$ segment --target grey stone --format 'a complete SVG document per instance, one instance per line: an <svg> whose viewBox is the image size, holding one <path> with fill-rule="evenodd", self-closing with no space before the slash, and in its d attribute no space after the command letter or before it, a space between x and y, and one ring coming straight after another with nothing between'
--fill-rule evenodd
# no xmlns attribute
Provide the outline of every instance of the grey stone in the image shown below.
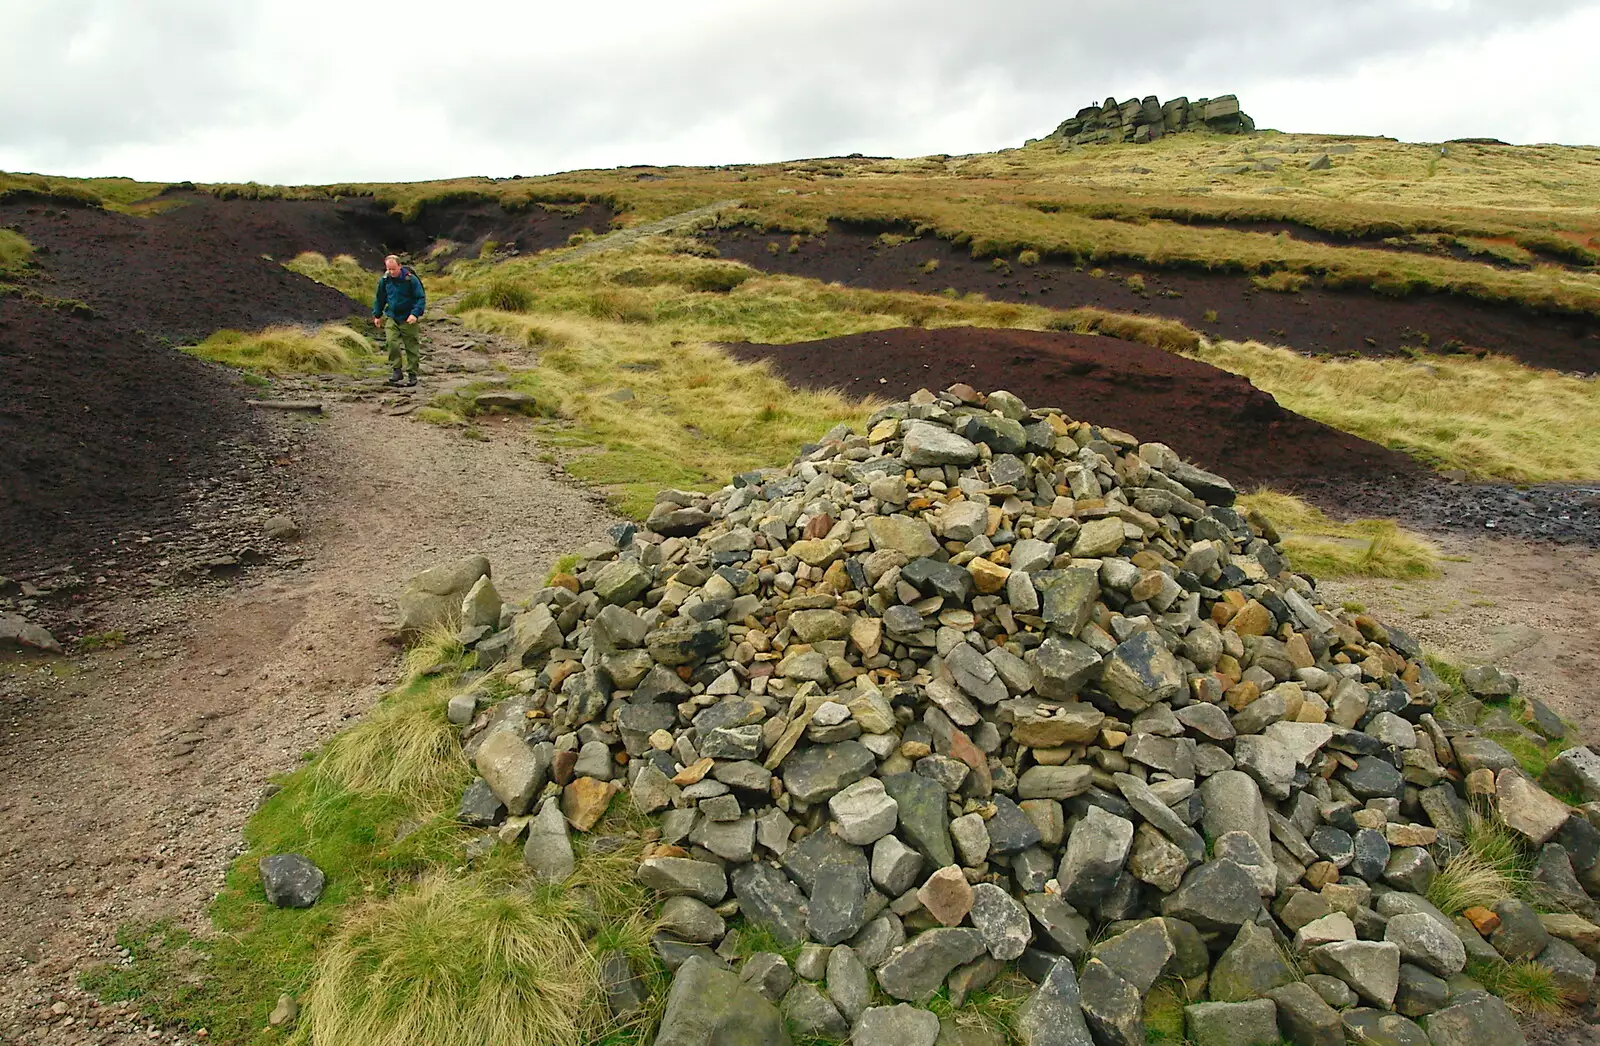
<svg viewBox="0 0 1600 1046"><path fill-rule="evenodd" d="M808 909L806 898L790 879L777 869L763 862L742 864L731 873L732 888L739 901L741 911L747 919L768 929L783 945L799 944L806 939L806 913Z"/></svg>
<svg viewBox="0 0 1600 1046"><path fill-rule="evenodd" d="M781 1001L794 983L794 974L788 963L782 956L769 952L759 952L749 957L738 971L741 981L751 986L770 1001L776 1003Z"/></svg>
<svg viewBox="0 0 1600 1046"><path fill-rule="evenodd" d="M791 1041L777 1007L745 984L732 971L720 968L700 956L691 956L677 971L655 1039L655 1046L757 1046L789 1046Z"/></svg>
<svg viewBox="0 0 1600 1046"><path fill-rule="evenodd" d="M1485 768L1495 771L1519 767L1516 757L1492 739L1478 734L1461 734L1451 741L1457 765L1466 773Z"/></svg>
<svg viewBox="0 0 1600 1046"><path fill-rule="evenodd" d="M869 845L892 832L897 822L898 803L885 792L881 779L869 777L843 788L828 800L829 809L835 819L837 834L847 842L857 846Z"/></svg>
<svg viewBox="0 0 1600 1046"><path fill-rule="evenodd" d="M1072 828L1058 872L1063 899L1071 904L1095 905L1110 892L1125 862L1132 842L1133 826L1128 820L1109 813L1098 807L1090 807L1087 813Z"/></svg>
<svg viewBox="0 0 1600 1046"><path fill-rule="evenodd" d="M1425 894L1437 873L1437 867L1432 856L1426 849L1419 847L1400 847L1392 849L1389 861L1385 867L1383 878L1386 883L1396 889L1418 894Z"/></svg>
<svg viewBox="0 0 1600 1046"><path fill-rule="evenodd" d="M1369 882L1377 881L1382 878L1392 854L1391 847L1381 832L1372 829L1362 828L1357 830L1352 838L1352 859L1348 867L1351 873Z"/></svg>
<svg viewBox="0 0 1600 1046"><path fill-rule="evenodd" d="M853 1022L860 1018L872 996L868 971L850 946L840 944L833 948L828 957L826 980L828 995L845 1018Z"/></svg>
<svg viewBox="0 0 1600 1046"><path fill-rule="evenodd" d="M955 819L950 823L950 830L960 863L967 867L975 867L984 863L987 858L989 850L989 838L982 815L977 813L971 813Z"/></svg>
<svg viewBox="0 0 1600 1046"><path fill-rule="evenodd" d="M1090 949L1092 957L1104 963L1120 977L1132 984L1141 995L1147 992L1164 971L1177 951L1165 920L1152 918L1144 920L1126 931L1106 939Z"/></svg>
<svg viewBox="0 0 1600 1046"><path fill-rule="evenodd" d="M806 981L799 981L793 985L783 999L782 1014L797 1035L835 1041L843 1041L850 1034L850 1024L816 986Z"/></svg>
<svg viewBox="0 0 1600 1046"><path fill-rule="evenodd" d="M898 896L910 889L920 881L924 857L892 834L879 839L874 845L870 866L871 880L889 896Z"/></svg>
<svg viewBox="0 0 1600 1046"><path fill-rule="evenodd" d="M1067 799L1087 791L1092 781L1093 769L1087 765L1079 764L1070 766L1057 766L1037 765L1031 766L1020 775L1017 791L1018 796L1025 799Z"/></svg>
<svg viewBox="0 0 1600 1046"><path fill-rule="evenodd" d="M1093 1041L1082 1009L1080 989L1071 963L1064 960L1054 962L1045 978L1016 1012L1012 1029L1022 1046L1093 1046Z"/></svg>
<svg viewBox="0 0 1600 1046"><path fill-rule="evenodd" d="M996 812L984 824L990 851L1000 855L1009 855L1021 852L1040 843L1043 838L1042 830L1030 814L1023 811L1008 796L996 795L992 801ZM1034 800L1035 804L1042 803L1046 806L1056 806L1056 818L1059 823L1060 816L1059 806L1047 800Z"/></svg>
<svg viewBox="0 0 1600 1046"><path fill-rule="evenodd" d="M623 605L635 600L649 588L652 580L649 571L636 561L618 559L607 564L595 575L593 592L602 606L610 604Z"/></svg>
<svg viewBox="0 0 1600 1046"><path fill-rule="evenodd" d="M1417 913L1397 915L1389 918L1385 928L1384 939L1397 945L1403 960L1422 967L1440 977L1447 977L1465 968L1467 958L1464 946L1458 936L1447 926L1428 914Z"/></svg>
<svg viewBox="0 0 1600 1046"><path fill-rule="evenodd" d="M857 742L848 740L833 744L812 746L792 754L783 763L784 788L799 801L816 804L828 799L843 788L868 776L877 766L876 760L869 749Z"/></svg>
<svg viewBox="0 0 1600 1046"><path fill-rule="evenodd" d="M687 858L669 857L658 857L645 860L638 866L637 877L642 884L666 896L683 895L694 896L709 904L716 904L726 896L728 888L727 874L718 865Z"/></svg>
<svg viewBox="0 0 1600 1046"><path fill-rule="evenodd" d="M627 1020L641 1011L649 1001L649 993L647 984L634 968L627 954L615 951L602 953L599 959L598 968L599 978L606 995L608 1009L612 1017L618 1020Z"/></svg>
<svg viewBox="0 0 1600 1046"><path fill-rule="evenodd" d="M1199 788L1204 808L1203 825L1206 835L1214 839L1235 830L1249 832L1265 850L1271 848L1271 830L1266 808L1256 781L1245 772L1226 769L1207 778Z"/></svg>
<svg viewBox="0 0 1600 1046"><path fill-rule="evenodd" d="M1434 1012L1447 1004L1451 994L1450 986L1445 980L1419 966L1404 961L1400 967L1394 1009L1403 1015L1414 1018Z"/></svg>
<svg viewBox="0 0 1600 1046"><path fill-rule="evenodd" d="M1158 634L1152 631L1138 632L1116 647L1105 660L1099 683L1100 687L1120 708L1135 712L1141 711L1155 702L1168 700L1182 689L1186 678L1177 660L1162 643Z"/></svg>
<svg viewBox="0 0 1600 1046"><path fill-rule="evenodd" d="M1415 1022L1401 1015L1377 1009L1363 1007L1345 1010L1341 1015L1346 1041L1354 1046L1430 1046L1430 1038Z"/></svg>
<svg viewBox="0 0 1600 1046"><path fill-rule="evenodd" d="M1099 677L1102 669L1102 656L1092 648L1077 639L1052 635L1029 654L1028 659L1038 674L1036 690L1043 697L1060 701L1075 698L1085 686Z"/></svg>
<svg viewBox="0 0 1600 1046"><path fill-rule="evenodd" d="M1391 942L1355 941L1342 941L1319 946L1309 953L1311 963L1317 971L1338 977L1373 1005L1386 1009L1391 1008L1398 985L1400 948Z"/></svg>
<svg viewBox="0 0 1600 1046"><path fill-rule="evenodd" d="M1032 893L1025 896L1024 905L1044 936L1055 949L1070 960L1076 960L1089 950L1089 921L1054 894Z"/></svg>
<svg viewBox="0 0 1600 1046"><path fill-rule="evenodd" d="M871 887L868 860L859 848L846 845L827 851L817 863L811 888L806 928L811 939L826 945L838 944L859 932L866 920L866 900Z"/></svg>
<svg viewBox="0 0 1600 1046"><path fill-rule="evenodd" d="M1276 1005L1278 1027L1284 1039L1296 1046L1344 1046L1345 1037L1339 1013L1306 982L1296 981L1269 990L1266 994Z"/></svg>
<svg viewBox="0 0 1600 1046"><path fill-rule="evenodd" d="M923 1001L935 993L942 985L946 976L957 967L971 961L986 951L982 936L975 928L941 928L926 930L910 939L904 947L888 959L877 971L879 985L890 997L907 1001Z"/></svg>
<svg viewBox="0 0 1600 1046"><path fill-rule="evenodd" d="M494 730L483 742L474 757L475 766L496 796L505 804L508 814L515 816L526 814L547 781L554 753L553 746L547 743L529 746L513 729Z"/></svg>
<svg viewBox="0 0 1600 1046"><path fill-rule="evenodd" d="M1128 860L1128 869L1134 877L1149 884L1165 894L1177 890L1181 884L1183 874L1195 863L1176 845L1151 825L1147 823L1138 826Z"/></svg>
<svg viewBox="0 0 1600 1046"><path fill-rule="evenodd" d="M1258 999L1245 1002L1202 1002L1184 1006L1185 1029L1188 1038L1196 1046L1277 1046L1279 1040L1276 1005L1271 999Z"/></svg>
<svg viewBox="0 0 1600 1046"><path fill-rule="evenodd" d="M1355 1005L1358 999L1353 990L1340 979L1328 975L1311 973L1305 976L1304 983L1311 987L1326 1002L1332 1007L1338 1010L1346 1009Z"/></svg>
<svg viewBox="0 0 1600 1046"><path fill-rule="evenodd" d="M1547 777L1555 786L1588 802L1600 800L1600 757L1587 747L1579 746L1565 750L1549 761L1547 769Z"/></svg>
<svg viewBox="0 0 1600 1046"><path fill-rule="evenodd" d="M560 882L572 874L576 866L576 861L568 833L568 825L558 803L552 798L545 801L529 824L528 838L524 848L524 861L536 878L548 882Z"/></svg>
<svg viewBox="0 0 1600 1046"><path fill-rule="evenodd" d="M1505 898L1495 903L1493 910L1500 920L1500 926L1489 936L1490 944L1509 962L1534 958L1547 947L1550 937L1536 911L1523 901L1512 898Z"/></svg>
<svg viewBox="0 0 1600 1046"><path fill-rule="evenodd" d="M951 464L961 466L970 465L977 461L979 453L976 445L970 441L941 426L930 424L915 424L908 427L903 436L901 458L909 466L918 467Z"/></svg>
<svg viewBox="0 0 1600 1046"><path fill-rule="evenodd" d="M1283 958L1271 933L1253 923L1245 923L1240 928L1233 942L1219 958L1212 972L1209 984L1209 995L1213 1001L1236 1002L1267 996L1271 990L1295 980L1295 975Z"/></svg>
<svg viewBox="0 0 1600 1046"><path fill-rule="evenodd" d="M308 908L315 904L326 886L326 875L312 862L300 854L286 853L268 856L259 861L258 870L267 901L280 908Z"/></svg>
<svg viewBox="0 0 1600 1046"><path fill-rule="evenodd" d="M659 914L660 927L680 939L694 943L714 943L722 938L726 931L726 924L720 915L708 905L696 898L681 895L668 898L661 907Z"/></svg>
<svg viewBox="0 0 1600 1046"><path fill-rule="evenodd" d="M1139 991L1098 960L1090 959L1079 982L1082 1009L1097 1046L1144 1046L1146 1038L1143 1022L1143 1003Z"/></svg>
<svg viewBox="0 0 1600 1046"><path fill-rule="evenodd" d="M749 861L754 854L756 823L754 817L746 816L728 820L715 819L702 815L690 833L690 842L702 847L726 861L736 863ZM731 795L711 800L703 800L702 804L732 800Z"/></svg>
<svg viewBox="0 0 1600 1046"><path fill-rule="evenodd" d="M1527 837L1534 846L1542 846L1550 840L1567 820L1571 812L1565 803L1549 794L1522 774L1520 770L1505 769L1498 773L1496 782L1498 811L1507 826Z"/></svg>
<svg viewBox="0 0 1600 1046"><path fill-rule="evenodd" d="M1253 777L1265 792L1279 799L1287 799L1293 787L1297 766L1295 756L1283 745L1268 737L1260 735L1245 735L1236 738L1233 755L1237 768Z"/></svg>
<svg viewBox="0 0 1600 1046"><path fill-rule="evenodd" d="M1526 1046L1526 1039L1513 1016L1502 1001L1484 992L1472 991L1459 996L1449 1005L1425 1018L1427 1038L1422 1045L1441 1046Z"/></svg>
<svg viewBox="0 0 1600 1046"><path fill-rule="evenodd" d="M1076 636L1089 621L1100 591L1097 571L1091 568L1072 567L1067 569L1042 571L1031 575L1032 586L1036 590L1040 603L1039 614L1050 628L1065 636Z"/></svg>
<svg viewBox="0 0 1600 1046"><path fill-rule="evenodd" d="M872 969L876 969L898 948L905 943L906 935L900 919L891 912L881 915L870 921L849 943L862 963Z"/></svg>
<svg viewBox="0 0 1600 1046"><path fill-rule="evenodd" d="M484 779L477 776L464 792L457 811L457 819L464 824L475 827L488 827L501 823L507 814L504 805L493 793Z"/></svg>
<svg viewBox="0 0 1600 1046"><path fill-rule="evenodd" d="M1123 753L1126 758L1166 773L1175 778L1193 780L1196 772L1196 744L1191 738L1172 738L1156 736L1151 734L1133 734L1123 746Z"/></svg>
<svg viewBox="0 0 1600 1046"><path fill-rule="evenodd" d="M398 599L400 614L399 627L402 632L415 634L432 627L453 622L460 614L463 600L480 578L490 575L489 559L480 555L473 555L423 571L408 582Z"/></svg>
<svg viewBox="0 0 1600 1046"><path fill-rule="evenodd" d="M850 1041L855 1046L935 1046L940 1032L939 1018L932 1012L903 1003L892 1006L871 1007L863 1012L853 1028Z"/></svg>
<svg viewBox="0 0 1600 1046"><path fill-rule="evenodd" d="M973 925L980 933L991 956L998 960L1009 960L1017 958L1032 940L1029 916L1025 908L1003 889L990 883L978 883L973 888L973 899L969 917Z"/></svg>
<svg viewBox="0 0 1600 1046"><path fill-rule="evenodd" d="M1590 1000L1596 973L1596 963L1568 942L1557 937L1552 937L1549 943L1536 959L1537 963L1552 972L1554 987L1569 1004L1580 1005Z"/></svg>
<svg viewBox="0 0 1600 1046"><path fill-rule="evenodd" d="M949 820L945 790L935 782L919 774L909 772L882 777L886 791L898 804L898 833L930 862L933 867L943 867L955 863L954 849L949 833Z"/></svg>
<svg viewBox="0 0 1600 1046"><path fill-rule="evenodd" d="M1261 909L1261 899L1258 885L1246 870L1232 861L1214 860L1202 864L1188 873L1178 891L1166 897L1161 904L1162 914L1190 922L1203 931L1232 929L1252 920Z"/></svg>
<svg viewBox="0 0 1600 1046"><path fill-rule="evenodd" d="M1385 759L1374 756L1361 756L1356 758L1357 767L1353 770L1345 769L1340 772L1340 778L1353 795L1362 800L1386 797L1399 798L1403 792L1404 782L1401 772Z"/></svg>

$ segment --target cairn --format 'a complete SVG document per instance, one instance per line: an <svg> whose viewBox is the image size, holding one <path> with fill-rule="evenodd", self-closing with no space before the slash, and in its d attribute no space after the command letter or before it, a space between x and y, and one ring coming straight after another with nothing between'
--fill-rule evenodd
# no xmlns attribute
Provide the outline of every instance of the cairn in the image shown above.
<svg viewBox="0 0 1600 1046"><path fill-rule="evenodd" d="M942 989L955 1006L1011 968L1037 985L1015 1015L1015 1034L1036 1045L1143 1044L1142 999L1159 983L1183 983L1187 1036L1199 1045L1371 1041L1503 1046L1524 1041L1507 1007L1464 973L1469 959L1528 959L1549 969L1568 998L1586 999L1595 979L1600 917L1600 757L1578 747L1553 760L1549 777L1588 802L1576 810L1525 775L1513 754L1471 725L1478 700L1438 706L1449 692L1406 632L1325 604L1311 579L1289 568L1270 520L1236 508L1234 487L1158 443L962 385L879 409L862 435L839 425L787 467L747 473L713 494L664 490L642 531L623 523L523 607L502 606L481 558L419 585L425 598L459 600L465 640L512 694L487 708L465 693L448 710L479 775L461 799L460 820L522 845L532 874L558 881L573 871L572 833L591 831L614 800L660 818L637 878L664 898L655 949L674 977L657 1046L785 1042L794 1034L883 1046L933 1046L941 1022L921 1005ZM1446 915L1424 896L1483 815L1498 817L1538 855L1537 889L1568 915L1541 915L1520 899ZM738 918L799 952L796 963L762 952L737 963ZM619 1015L642 1001L624 956L603 961ZM1467 680L1484 700L1512 694L1508 679L1485 669ZM1528 702L1540 730L1560 733L1560 721Z"/></svg>
<svg viewBox="0 0 1600 1046"><path fill-rule="evenodd" d="M1155 96L1118 102L1110 96L1102 104L1087 106L1060 124L1049 137L1064 149L1074 145L1132 142L1143 144L1167 134L1198 130L1229 134L1247 134L1255 131L1255 123L1240 107L1236 96L1230 94L1211 99L1203 98L1191 104L1184 96L1163 103Z"/></svg>

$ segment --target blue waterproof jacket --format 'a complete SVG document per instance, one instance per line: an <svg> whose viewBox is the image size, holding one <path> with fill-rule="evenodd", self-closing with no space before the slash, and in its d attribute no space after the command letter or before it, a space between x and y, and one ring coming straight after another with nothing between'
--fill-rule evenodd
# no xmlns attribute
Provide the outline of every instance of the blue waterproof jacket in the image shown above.
<svg viewBox="0 0 1600 1046"><path fill-rule="evenodd" d="M410 267L402 266L399 276L391 277L386 273L379 279L371 313L375 317L386 315L402 323L409 316L422 317L425 307L425 292L421 281Z"/></svg>

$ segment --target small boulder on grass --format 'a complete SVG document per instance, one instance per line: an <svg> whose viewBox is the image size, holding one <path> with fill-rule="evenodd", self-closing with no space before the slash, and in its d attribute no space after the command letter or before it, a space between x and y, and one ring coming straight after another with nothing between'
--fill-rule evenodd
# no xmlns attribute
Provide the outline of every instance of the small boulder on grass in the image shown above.
<svg viewBox="0 0 1600 1046"><path fill-rule="evenodd" d="M325 873L308 859L298 854L276 854L260 860L259 867L263 887L268 901L280 908L309 908L320 898L326 883Z"/></svg>

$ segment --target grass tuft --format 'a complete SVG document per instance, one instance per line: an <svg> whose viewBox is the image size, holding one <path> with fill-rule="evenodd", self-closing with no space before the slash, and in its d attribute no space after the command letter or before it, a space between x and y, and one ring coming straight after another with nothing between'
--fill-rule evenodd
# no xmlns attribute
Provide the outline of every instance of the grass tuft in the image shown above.
<svg viewBox="0 0 1600 1046"><path fill-rule="evenodd" d="M330 260L318 252L305 252L288 262L284 263L284 268L336 289L363 305L369 305L373 299L378 274L365 270L351 255L338 255Z"/></svg>
<svg viewBox="0 0 1600 1046"><path fill-rule="evenodd" d="M486 284L467 293L462 299L460 305L463 310L485 308L514 313L525 313L533 310L535 303L534 295L527 287L511 279L495 278Z"/></svg>
<svg viewBox="0 0 1600 1046"><path fill-rule="evenodd" d="M20 234L10 229L0 228L0 275L15 275L25 270L31 262L34 251L29 241Z"/></svg>
<svg viewBox="0 0 1600 1046"><path fill-rule="evenodd" d="M1310 277L1303 273L1281 271L1252 277L1252 284L1259 289L1279 293L1297 293L1310 283Z"/></svg>
<svg viewBox="0 0 1600 1046"><path fill-rule="evenodd" d="M1297 497L1263 488L1240 498L1242 507L1268 516L1283 537L1283 551L1296 571L1329 578L1370 577L1414 580L1438 575L1438 548L1392 520L1368 519L1337 521Z"/></svg>
<svg viewBox="0 0 1600 1046"><path fill-rule="evenodd" d="M375 358L370 342L347 327L330 324L315 332L292 327L272 327L258 333L247 333L226 329L218 331L197 345L183 347L183 351L204 359L262 374L309 373L354 373L362 363Z"/></svg>
<svg viewBox="0 0 1600 1046"><path fill-rule="evenodd" d="M1443 862L1426 894L1427 899L1447 915L1454 915L1474 906L1488 907L1507 897L1527 898L1530 894L1532 860L1517 837L1492 810L1475 808L1470 811L1464 849Z"/></svg>
<svg viewBox="0 0 1600 1046"><path fill-rule="evenodd" d="M616 1030L606 1008L597 955L588 939L604 923L627 922L627 917L575 887L528 887L484 875L458 877L436 874L425 878L415 889L357 908L323 949L293 1043L350 1046L426 1046L448 1042L473 1042L525 1046L585 1046ZM637 911L629 934L612 927L604 943L639 950L649 928Z"/></svg>
<svg viewBox="0 0 1600 1046"><path fill-rule="evenodd" d="M1567 1008L1567 1001L1558 988L1552 970L1533 961L1507 962L1469 959L1465 972L1492 993L1500 997L1509 1008L1522 1015L1552 1017L1560 1014Z"/></svg>

